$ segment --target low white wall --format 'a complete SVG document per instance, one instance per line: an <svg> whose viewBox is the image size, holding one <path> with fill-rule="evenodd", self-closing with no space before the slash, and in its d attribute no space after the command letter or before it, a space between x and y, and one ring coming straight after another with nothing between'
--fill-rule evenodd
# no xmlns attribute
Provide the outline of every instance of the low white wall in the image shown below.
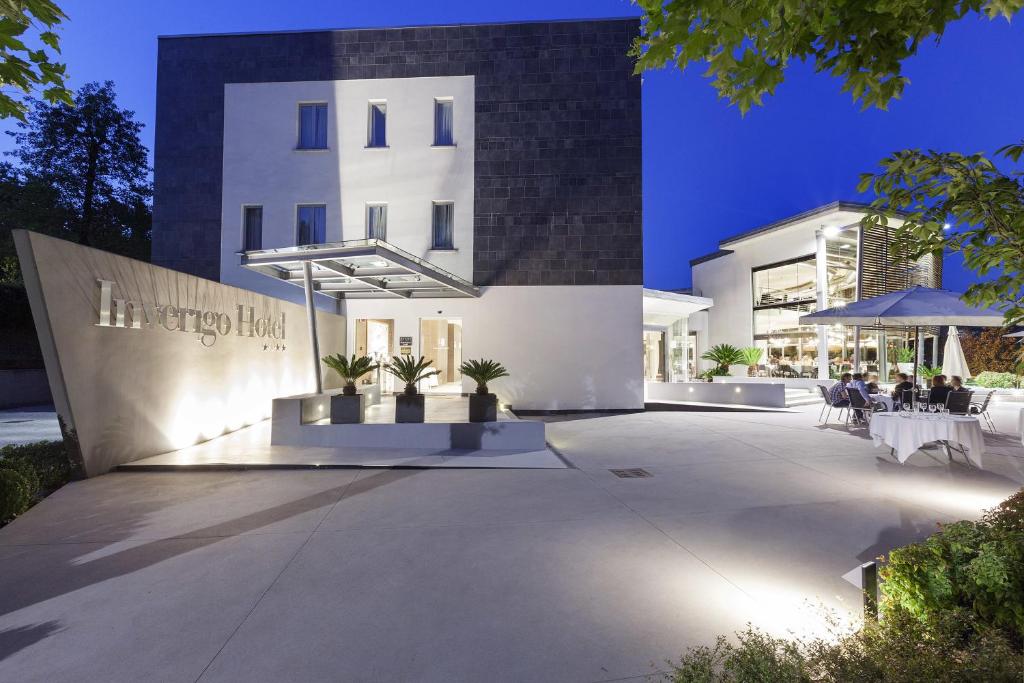
<svg viewBox="0 0 1024 683"><path fill-rule="evenodd" d="M537 286L484 288L479 298L388 300L346 300L345 313L348 323L348 348L355 348L354 335L355 320L362 318L394 319L396 344L400 336L413 337L413 355L420 355L420 320L433 317L458 318L462 319L462 359L491 358L506 365L511 376L489 384L490 389L515 410L638 409L643 407L641 336L642 326L642 286ZM464 378L463 392L473 391L475 383Z"/></svg>
<svg viewBox="0 0 1024 683"><path fill-rule="evenodd" d="M0 408L7 408L45 404L49 404L52 400L45 370L39 369L27 369L23 370L0 370Z"/></svg>
<svg viewBox="0 0 1024 683"><path fill-rule="evenodd" d="M56 409L68 429L74 430L87 476L101 474L122 463L191 445L270 417L272 398L314 390L312 362L305 311L301 306L39 234L15 230L14 236ZM345 351L345 324L342 316L319 314L321 346L341 353ZM118 322L116 298L145 305L133 314L124 309ZM240 306L244 317L270 321L248 335L250 325L238 321ZM110 314L103 316L104 290L98 281L109 281ZM326 386L337 386L335 374L325 372ZM197 329L195 311L204 313Z"/></svg>
<svg viewBox="0 0 1024 683"><path fill-rule="evenodd" d="M680 401L782 408L786 406L785 388L784 384L750 383L708 383L704 382L672 383L649 382L645 384L648 401Z"/></svg>
<svg viewBox="0 0 1024 683"><path fill-rule="evenodd" d="M713 382L717 383L770 384L781 384L788 388L793 389L799 388L802 389L812 390L819 385L823 385L827 388L829 388L838 381L833 379L797 378L742 377L720 376L718 377L713 377Z"/></svg>

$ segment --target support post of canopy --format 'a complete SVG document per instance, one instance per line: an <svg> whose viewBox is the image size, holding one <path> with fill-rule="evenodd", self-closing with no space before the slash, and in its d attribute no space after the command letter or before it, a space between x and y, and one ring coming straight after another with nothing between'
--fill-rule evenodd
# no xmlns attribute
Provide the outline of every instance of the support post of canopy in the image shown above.
<svg viewBox="0 0 1024 683"><path fill-rule="evenodd" d="M822 311L828 309L827 264L827 249L825 233L819 229L816 233L816 311ZM817 331L818 380L826 380L830 378L830 370L828 352L828 326L818 324Z"/></svg>
<svg viewBox="0 0 1024 683"><path fill-rule="evenodd" d="M939 352L939 338L940 334L938 328L932 338L932 367L940 367Z"/></svg>
<svg viewBox="0 0 1024 683"><path fill-rule="evenodd" d="M320 356L317 329L317 325L312 272L312 264L308 261L303 261L303 275L306 309L310 339L315 385L315 394L323 393L323 387L320 363Z"/></svg>
<svg viewBox="0 0 1024 683"><path fill-rule="evenodd" d="M862 372L861 365L861 326L854 326L854 338L853 361L853 367L855 372Z"/></svg>

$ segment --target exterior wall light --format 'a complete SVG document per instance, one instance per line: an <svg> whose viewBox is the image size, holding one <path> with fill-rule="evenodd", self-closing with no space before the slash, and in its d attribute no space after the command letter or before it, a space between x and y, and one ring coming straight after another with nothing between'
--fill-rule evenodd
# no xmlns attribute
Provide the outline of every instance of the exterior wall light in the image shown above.
<svg viewBox="0 0 1024 683"><path fill-rule="evenodd" d="M952 225L948 222L943 225L943 230L947 231L951 230L952 226Z"/></svg>
<svg viewBox="0 0 1024 683"><path fill-rule="evenodd" d="M826 238L834 238L839 234L840 230L838 226L830 225L823 228L822 232Z"/></svg>
<svg viewBox="0 0 1024 683"><path fill-rule="evenodd" d="M741 391L741 387L736 387L735 390L736 393L740 393Z"/></svg>

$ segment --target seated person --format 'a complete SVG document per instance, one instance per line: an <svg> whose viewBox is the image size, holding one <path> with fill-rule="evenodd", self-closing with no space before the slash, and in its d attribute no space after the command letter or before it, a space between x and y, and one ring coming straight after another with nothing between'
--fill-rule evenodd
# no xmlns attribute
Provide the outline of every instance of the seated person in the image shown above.
<svg viewBox="0 0 1024 683"><path fill-rule="evenodd" d="M829 390L829 397L833 407L837 408L848 407L850 404L846 384L851 380L851 376L848 372L841 376L840 380L833 385Z"/></svg>
<svg viewBox="0 0 1024 683"><path fill-rule="evenodd" d="M952 391L952 387L948 386L945 381L946 377L940 374L932 378L932 387L929 392L928 399L928 404L945 405L948 394Z"/></svg>
<svg viewBox="0 0 1024 683"><path fill-rule="evenodd" d="M909 375L901 372L897 374L897 379L898 381L893 390L892 396L895 401L902 401L902 392L906 390L913 390L915 387L913 383L909 381Z"/></svg>
<svg viewBox="0 0 1024 683"><path fill-rule="evenodd" d="M885 405L877 402L872 401L867 385L864 380L863 373L854 373L851 380L848 385L848 391L858 391L871 411L886 410ZM860 420L864 419L863 411L856 409L854 411L856 417Z"/></svg>
<svg viewBox="0 0 1024 683"><path fill-rule="evenodd" d="M950 387L953 392L965 392L970 391L963 384L962 378L958 376L952 376L950 379Z"/></svg>
<svg viewBox="0 0 1024 683"><path fill-rule="evenodd" d="M880 394L879 379L878 374L873 374L869 376L869 380L867 384L868 390L870 394Z"/></svg>

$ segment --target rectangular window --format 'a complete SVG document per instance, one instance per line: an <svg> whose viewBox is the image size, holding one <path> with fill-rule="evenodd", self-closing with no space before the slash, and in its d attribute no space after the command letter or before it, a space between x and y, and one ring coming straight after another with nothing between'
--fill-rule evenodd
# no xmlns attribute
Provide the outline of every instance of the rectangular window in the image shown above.
<svg viewBox="0 0 1024 683"><path fill-rule="evenodd" d="M370 102L368 113L368 130L367 147L381 148L387 146L386 137L386 131L387 107L386 102Z"/></svg>
<svg viewBox="0 0 1024 683"><path fill-rule="evenodd" d="M386 240L387 212L387 204L367 204L366 227L366 233L367 239L373 239Z"/></svg>
<svg viewBox="0 0 1024 683"><path fill-rule="evenodd" d="M296 245L324 244L326 240L326 207L322 205L299 205L297 212L297 230Z"/></svg>
<svg viewBox="0 0 1024 683"><path fill-rule="evenodd" d="M300 104L299 109L299 134L298 149L327 149L327 104L323 103L315 104Z"/></svg>
<svg viewBox="0 0 1024 683"><path fill-rule="evenodd" d="M450 202L434 202L433 207L432 234L432 249L438 250L453 249L453 213L454 205Z"/></svg>
<svg viewBox="0 0 1024 683"><path fill-rule="evenodd" d="M261 206L248 206L244 207L243 226L243 251L250 251L262 249L262 220L263 210Z"/></svg>
<svg viewBox="0 0 1024 683"><path fill-rule="evenodd" d="M434 146L450 146L454 145L453 126L453 109L454 102L450 99L436 99L435 102L434 114L435 118L434 123Z"/></svg>

